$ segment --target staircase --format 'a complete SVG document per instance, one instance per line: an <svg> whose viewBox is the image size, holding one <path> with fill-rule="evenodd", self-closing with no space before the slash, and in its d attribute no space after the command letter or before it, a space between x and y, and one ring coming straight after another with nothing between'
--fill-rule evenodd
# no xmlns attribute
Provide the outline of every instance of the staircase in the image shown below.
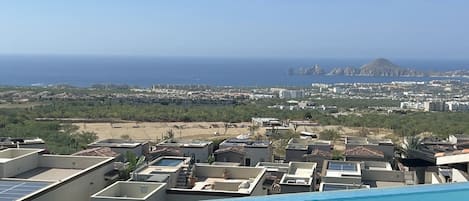
<svg viewBox="0 0 469 201"><path fill-rule="evenodd" d="M186 166L182 167L179 173L176 181L176 185L175 188L181 188L186 189L188 188L187 181L188 183L188 178L190 175L192 167L192 165L188 165L190 166Z"/></svg>

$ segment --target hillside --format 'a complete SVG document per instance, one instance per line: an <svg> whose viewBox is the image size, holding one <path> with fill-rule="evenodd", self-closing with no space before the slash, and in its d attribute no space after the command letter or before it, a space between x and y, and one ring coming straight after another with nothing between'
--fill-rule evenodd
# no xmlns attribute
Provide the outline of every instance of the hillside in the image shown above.
<svg viewBox="0 0 469 201"><path fill-rule="evenodd" d="M389 77L410 76L424 76L425 74L421 72L415 71L417 70L403 68L397 65L386 59L382 58L378 58L369 63L366 64L360 67L359 71L359 75L366 76L384 76Z"/></svg>

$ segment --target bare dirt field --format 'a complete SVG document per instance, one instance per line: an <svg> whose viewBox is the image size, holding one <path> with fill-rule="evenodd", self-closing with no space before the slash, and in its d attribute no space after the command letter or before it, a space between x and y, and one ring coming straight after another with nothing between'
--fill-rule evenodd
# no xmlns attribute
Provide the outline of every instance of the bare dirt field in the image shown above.
<svg viewBox="0 0 469 201"><path fill-rule="evenodd" d="M249 133L250 122L246 122L233 124L225 131L225 127L223 122L142 122L140 123L75 123L79 128L80 131L89 131L97 133L97 134L100 139L112 138L128 138L136 140L147 140L157 142L159 141L172 130L175 138L194 139L207 139L234 137L243 134ZM301 126L297 128L297 132L305 131L319 133L326 129L331 129L339 131L343 137L348 136L360 136L360 131L364 128L334 126ZM393 135L392 131L388 129L373 129L366 129L369 137L380 139L392 137ZM344 149L344 145L343 138L335 142L335 148L339 150ZM261 134L265 134L265 128L261 128L255 132Z"/></svg>
<svg viewBox="0 0 469 201"><path fill-rule="evenodd" d="M249 133L249 128L250 122L232 124L225 132L225 127L223 122L147 122L143 122L141 123L77 123L73 124L79 126L79 131L91 131L96 133L100 139L113 138L119 138L128 137L135 140L140 140L159 141L172 130L175 138L194 139L208 139L220 137L234 137L238 135ZM261 130L260 130L257 132L266 132Z"/></svg>

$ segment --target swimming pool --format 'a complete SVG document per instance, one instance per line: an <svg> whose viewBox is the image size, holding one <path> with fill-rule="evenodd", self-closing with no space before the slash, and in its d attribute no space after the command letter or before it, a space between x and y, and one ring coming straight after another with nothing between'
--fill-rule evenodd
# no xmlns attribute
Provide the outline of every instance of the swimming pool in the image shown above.
<svg viewBox="0 0 469 201"><path fill-rule="evenodd" d="M155 166L177 166L185 160L183 159L178 159L168 158L164 158L158 161L153 164Z"/></svg>
<svg viewBox="0 0 469 201"><path fill-rule="evenodd" d="M433 201L456 200L469 200L469 182L465 182L463 183L444 184L426 185L420 185L392 188L357 190L322 192L303 193L266 196L259 196L230 199L226 199L224 200L241 201L285 201L289 200L302 201Z"/></svg>

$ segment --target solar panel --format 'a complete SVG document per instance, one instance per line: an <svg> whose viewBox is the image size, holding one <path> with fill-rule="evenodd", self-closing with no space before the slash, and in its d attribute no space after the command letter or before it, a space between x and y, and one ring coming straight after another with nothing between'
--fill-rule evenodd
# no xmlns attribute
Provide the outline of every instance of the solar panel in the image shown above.
<svg viewBox="0 0 469 201"><path fill-rule="evenodd" d="M13 201L23 197L32 193L47 186L52 183L47 182L43 182L23 181L14 181L0 180L0 201Z"/></svg>
<svg viewBox="0 0 469 201"><path fill-rule="evenodd" d="M334 170L351 171L356 171L357 169L356 165L353 163L343 163L333 162L329 162L328 167L329 170Z"/></svg>

